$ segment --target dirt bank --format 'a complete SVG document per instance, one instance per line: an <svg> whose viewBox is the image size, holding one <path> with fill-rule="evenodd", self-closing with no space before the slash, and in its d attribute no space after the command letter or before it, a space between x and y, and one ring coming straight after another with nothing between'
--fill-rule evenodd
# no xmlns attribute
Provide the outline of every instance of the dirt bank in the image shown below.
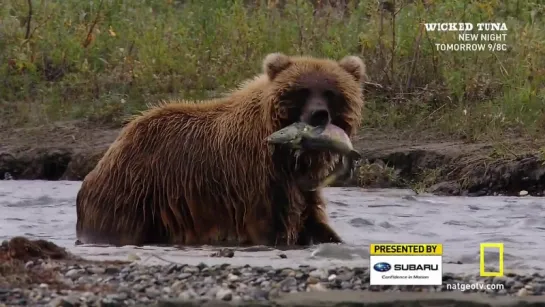
<svg viewBox="0 0 545 307"><path fill-rule="evenodd" d="M2 242L0 246L0 289L23 287L27 287L33 284L47 283L62 286L57 280L55 275L56 271L54 266L44 267L39 268L33 267L35 263L44 263L44 261L61 262L67 265L79 264L83 265L99 262L84 259L67 252L65 248L59 246L52 242L39 239L31 239L19 236ZM102 261L103 264L124 264L127 262L117 261ZM3 298L0 294L0 307Z"/></svg>
<svg viewBox="0 0 545 307"><path fill-rule="evenodd" d="M400 131L388 133L373 131L362 131L354 139L355 147L362 152L369 162L362 162L356 171L357 176L343 186L386 187L412 188L419 192L429 192L448 195L519 195L520 191L527 191L530 195L543 196L545 188L545 167L539 150L545 142L506 137L501 143L494 142L484 143L469 143L459 140L449 140L432 133L423 132L413 133ZM119 129L113 128L91 126L82 122L64 122L41 127L9 129L0 132L0 179L82 180L95 165L100 157L119 133Z"/></svg>

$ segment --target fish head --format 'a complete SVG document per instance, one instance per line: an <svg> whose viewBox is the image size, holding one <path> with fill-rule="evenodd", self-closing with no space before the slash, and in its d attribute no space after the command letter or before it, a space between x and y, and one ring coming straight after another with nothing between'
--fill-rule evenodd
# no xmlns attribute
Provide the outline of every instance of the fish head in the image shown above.
<svg viewBox="0 0 545 307"><path fill-rule="evenodd" d="M271 134L266 138L266 142L270 144L283 145L289 145L292 147L297 147L301 141L304 135L310 131L312 127L308 125L303 123L298 122L293 124L276 131Z"/></svg>
<svg viewBox="0 0 545 307"><path fill-rule="evenodd" d="M292 128L288 127L277 131L266 137L266 142L270 144L280 145L283 144L288 144L293 142L297 140L298 135L296 130Z"/></svg>

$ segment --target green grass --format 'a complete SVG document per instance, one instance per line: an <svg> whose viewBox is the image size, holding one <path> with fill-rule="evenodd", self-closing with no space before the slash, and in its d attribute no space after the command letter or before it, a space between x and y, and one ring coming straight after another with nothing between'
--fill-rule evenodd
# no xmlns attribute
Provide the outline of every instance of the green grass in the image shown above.
<svg viewBox="0 0 545 307"><path fill-rule="evenodd" d="M30 22L28 1L4 0L0 10L0 125L9 126L33 125L67 119L87 119L99 124L116 123L123 117L145 107L146 103L173 97L194 98L212 97L259 72L263 58L267 53L279 51L289 54L302 54L339 59L349 53L365 57L370 82L366 85L367 104L364 123L368 127L384 129L433 129L448 134L474 139L502 136L507 132L539 136L545 126L545 4L538 0L514 1L487 0L479 1L396 0L395 14L379 9L377 0L350 1L347 7L323 5L316 9L320 1L247 1L209 0L202 6L202 1L162 0L41 0L33 0ZM436 51L434 43L456 43L458 32L425 32L422 22L461 22L505 22L508 28L506 43L510 51L454 52Z"/></svg>

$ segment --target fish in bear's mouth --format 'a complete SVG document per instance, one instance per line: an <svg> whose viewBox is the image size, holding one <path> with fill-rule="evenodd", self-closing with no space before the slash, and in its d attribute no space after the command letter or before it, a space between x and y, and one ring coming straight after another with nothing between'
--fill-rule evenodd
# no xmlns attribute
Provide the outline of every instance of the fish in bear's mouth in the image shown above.
<svg viewBox="0 0 545 307"><path fill-rule="evenodd" d="M304 122L296 122L279 130L274 132L266 138L267 143L277 145L287 146L296 160L295 169L299 168L299 160L305 152L311 150L319 154L329 155L331 163L330 168L319 174L312 174L308 179L315 181L322 181L329 177L335 168L339 174L333 176L340 176L342 172L348 172L353 165L355 160L361 159L361 155L354 149L349 137L343 129L331 123L321 126L312 126ZM311 166L315 157L308 156L304 156L308 165ZM339 163L344 164L339 167Z"/></svg>

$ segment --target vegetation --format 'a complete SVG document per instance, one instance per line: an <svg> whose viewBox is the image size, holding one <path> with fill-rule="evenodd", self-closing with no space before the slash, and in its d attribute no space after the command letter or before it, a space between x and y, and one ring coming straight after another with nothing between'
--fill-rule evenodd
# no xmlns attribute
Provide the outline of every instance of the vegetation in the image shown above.
<svg viewBox="0 0 545 307"><path fill-rule="evenodd" d="M250 1L207 0L204 6L202 1L177 0L96 0L78 1L56 0L4 0L0 10L0 126L33 125L67 119L87 119L100 124L114 123L151 102L171 97L208 98L234 86L259 71L264 55L274 51L337 58L350 54L363 55L368 66L366 126L384 129L434 129L448 134L474 139L501 137L506 133L537 135L545 128L545 6L540 0L512 1L488 0L479 1L391 0L314 1ZM505 40L496 43L508 45L508 51L488 51L488 45L494 42L474 42L485 44L485 51L438 51L435 43L458 43L458 32L427 32L423 23L450 22L497 22L506 24L508 31L483 33L507 34Z"/></svg>

